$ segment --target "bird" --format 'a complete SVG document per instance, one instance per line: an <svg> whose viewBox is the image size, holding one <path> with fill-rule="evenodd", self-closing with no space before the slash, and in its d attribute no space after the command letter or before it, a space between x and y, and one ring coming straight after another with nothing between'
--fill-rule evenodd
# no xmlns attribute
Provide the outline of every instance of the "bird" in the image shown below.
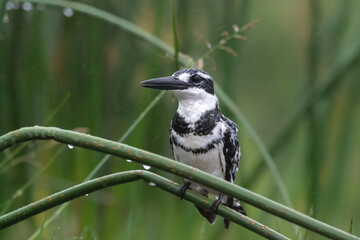
<svg viewBox="0 0 360 240"><path fill-rule="evenodd" d="M195 68L185 68L177 71L170 76L157 78L146 80L141 82L141 87L163 90L168 90L175 94L179 103L178 108L172 119L170 126L170 142L175 160L199 169L225 180L234 183L235 178L235 174L238 170L238 165L241 158L241 154L238 139L238 130L236 124L222 114L219 110L219 106L218 99L214 92L214 85L212 77L205 71ZM187 179L183 179L183 183L178 194L182 200L187 189L193 190L206 197L210 194L218 196L212 203L210 211L195 205L199 212L203 216L212 224L216 221L216 212L220 204L223 204L246 216L246 213L239 200L235 198L223 195L222 193ZM224 225L227 230L229 227L230 221L224 217Z"/></svg>

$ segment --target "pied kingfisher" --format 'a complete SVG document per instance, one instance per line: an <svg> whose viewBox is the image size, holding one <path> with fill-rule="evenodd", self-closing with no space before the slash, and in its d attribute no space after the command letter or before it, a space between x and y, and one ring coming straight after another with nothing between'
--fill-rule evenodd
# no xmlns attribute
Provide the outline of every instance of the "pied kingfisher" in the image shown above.
<svg viewBox="0 0 360 240"><path fill-rule="evenodd" d="M179 102L178 108L171 122L170 133L170 142L175 160L194 167L209 173L215 176L233 183L240 159L241 155L237 135L237 129L236 124L219 112L218 100L214 92L213 80L209 74L201 70L194 68L189 69L182 69L176 72L171 76L152 79L141 82L142 87L165 90L169 90L174 93ZM219 195L213 203L210 211L195 205L199 211L210 223L214 223L216 219L216 212L219 205L221 203L245 215L246 214L240 203L240 201L231 197L224 196L220 193L212 189L186 179L183 179L184 183L181 187L179 195L182 200L185 191L189 188L207 197L209 193ZM224 219L225 227L228 228L229 224L229 219Z"/></svg>

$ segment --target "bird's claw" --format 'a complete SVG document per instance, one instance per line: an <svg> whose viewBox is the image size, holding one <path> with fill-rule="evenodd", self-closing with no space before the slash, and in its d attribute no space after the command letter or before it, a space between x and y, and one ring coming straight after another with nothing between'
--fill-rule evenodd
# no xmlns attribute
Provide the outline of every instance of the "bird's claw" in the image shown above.
<svg viewBox="0 0 360 240"><path fill-rule="evenodd" d="M212 213L216 213L220 204L221 204L223 197L224 196L220 193L217 199L213 201L212 205L211 205L210 209Z"/></svg>
<svg viewBox="0 0 360 240"><path fill-rule="evenodd" d="M179 196L181 200L182 200L186 191L190 186L191 182L184 182L181 186L179 192L178 196Z"/></svg>

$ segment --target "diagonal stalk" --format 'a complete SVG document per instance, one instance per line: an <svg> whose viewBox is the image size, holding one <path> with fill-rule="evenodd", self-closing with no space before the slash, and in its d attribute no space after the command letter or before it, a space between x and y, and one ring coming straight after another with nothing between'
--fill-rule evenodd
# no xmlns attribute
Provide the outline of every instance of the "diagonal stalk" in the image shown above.
<svg viewBox="0 0 360 240"><path fill-rule="evenodd" d="M72 1L63 0L59 1L55 0L19 0L20 2L24 2L41 3L58 7L70 8L74 10L99 19L103 20L109 23L113 24L142 39L150 43L157 48L173 57L175 56L175 52L174 48L152 34L146 31L135 24L117 16L108 12L104 11L92 6L78 2ZM195 65L192 59L182 54L179 54L179 60L182 64L187 65Z"/></svg>
<svg viewBox="0 0 360 240"><path fill-rule="evenodd" d="M127 130L121 137L117 142L123 142L130 134L141 121L149 112L160 100L163 96L164 96L165 92L160 92L145 109L145 110L141 112L141 113L138 117L130 126ZM112 155L105 155L101 160L90 173L85 179L85 181L90 179L94 177L95 175L99 170L108 160L111 156Z"/></svg>
<svg viewBox="0 0 360 240"><path fill-rule="evenodd" d="M322 99L330 96L345 79L346 75L356 68L360 62L360 44L357 43L350 47L351 49L348 53L344 53L339 57L340 61L333 66L331 72L327 75L320 77L319 82L326 82L323 85L315 89L312 98L308 91L303 92L296 105L292 109L291 113L289 114L287 123L282 128L276 138L272 142L271 147L269 147L271 153L274 154L280 150L286 142L293 131L297 125L298 121L303 118L304 112L306 112ZM254 179L255 181L255 176L261 175L263 170L265 169L263 165L260 161L253 172L247 184L252 186Z"/></svg>

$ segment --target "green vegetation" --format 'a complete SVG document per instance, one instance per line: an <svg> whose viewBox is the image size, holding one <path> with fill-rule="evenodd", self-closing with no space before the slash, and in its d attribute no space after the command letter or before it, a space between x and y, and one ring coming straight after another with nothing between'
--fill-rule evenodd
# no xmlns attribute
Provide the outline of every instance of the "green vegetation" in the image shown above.
<svg viewBox="0 0 360 240"><path fill-rule="evenodd" d="M191 179L198 183L203 184L223 193L234 197L265 211L273 214L325 236L335 239L360 239L307 216L301 213L235 185L194 168L161 156L123 144L82 133L51 127L36 127L29 127L10 132L0 137L0 151L8 148L14 144L32 140L54 140L58 142L66 144L72 148L76 146L98 151L138 162L147 166L152 166L187 179ZM179 191L179 187L173 188L171 181L165 181L159 176L151 175L155 178L149 178L148 173L141 170L136 172L129 171L119 175L105 176L68 189L48 197L39 201L0 217L0 229L7 227L31 216L70 200L105 187L111 186L122 183L138 180L141 176L146 180L154 183L148 185L161 185L164 190L172 188L172 193L177 195ZM252 220L233 211L232 217L228 218L264 236L270 235L268 232L259 230L268 230L266 226L262 226L259 224L251 224ZM206 205L202 202L204 198L198 198L196 203L209 209L211 205L211 201L207 201ZM268 239L284 239L284 236L272 236ZM271 233L278 234L271 229ZM137 177L132 176L134 173Z"/></svg>
<svg viewBox="0 0 360 240"><path fill-rule="evenodd" d="M238 184L280 203L292 203L292 207L315 218L356 235L360 235L360 191L356 184L360 181L359 142L359 65L360 51L358 21L359 4L348 1L326 3L279 3L277 6L247 1L217 3L182 1L173 6L165 1L149 2L136 2L90 1L85 4L65 1L34 0L32 5L23 5L24 10L33 7L31 11L9 9L13 6L3 0L0 4L0 135L23 126L48 125L78 130L109 139L120 139L128 144L166 156L171 157L167 136L170 119L176 108L176 100L169 94L161 94L153 101L158 92L140 89L139 82L146 79L171 74L176 68L172 57L178 55L180 64L188 66L201 65L217 80L217 92L223 112L238 122L243 156L237 179ZM258 239L258 235L233 224L228 231L224 231L221 221L212 226L202 219L191 204L144 184L136 182L99 191L0 231L0 238L14 238L75 239L82 237L88 239L169 239L232 239L242 235L246 239ZM36 141L6 150L0 154L0 210L2 214L81 182L90 174L100 176L111 173L142 168L140 163L113 160L100 154L78 148L67 148L55 143ZM249 216L292 239L324 239L318 235L302 230L297 232L286 222L245 204ZM253 30L249 29L237 37L226 39L251 21L259 18L263 19ZM174 40L173 29L177 29L179 51L188 54L178 53L170 45ZM152 167L152 172L177 181L181 180Z"/></svg>

